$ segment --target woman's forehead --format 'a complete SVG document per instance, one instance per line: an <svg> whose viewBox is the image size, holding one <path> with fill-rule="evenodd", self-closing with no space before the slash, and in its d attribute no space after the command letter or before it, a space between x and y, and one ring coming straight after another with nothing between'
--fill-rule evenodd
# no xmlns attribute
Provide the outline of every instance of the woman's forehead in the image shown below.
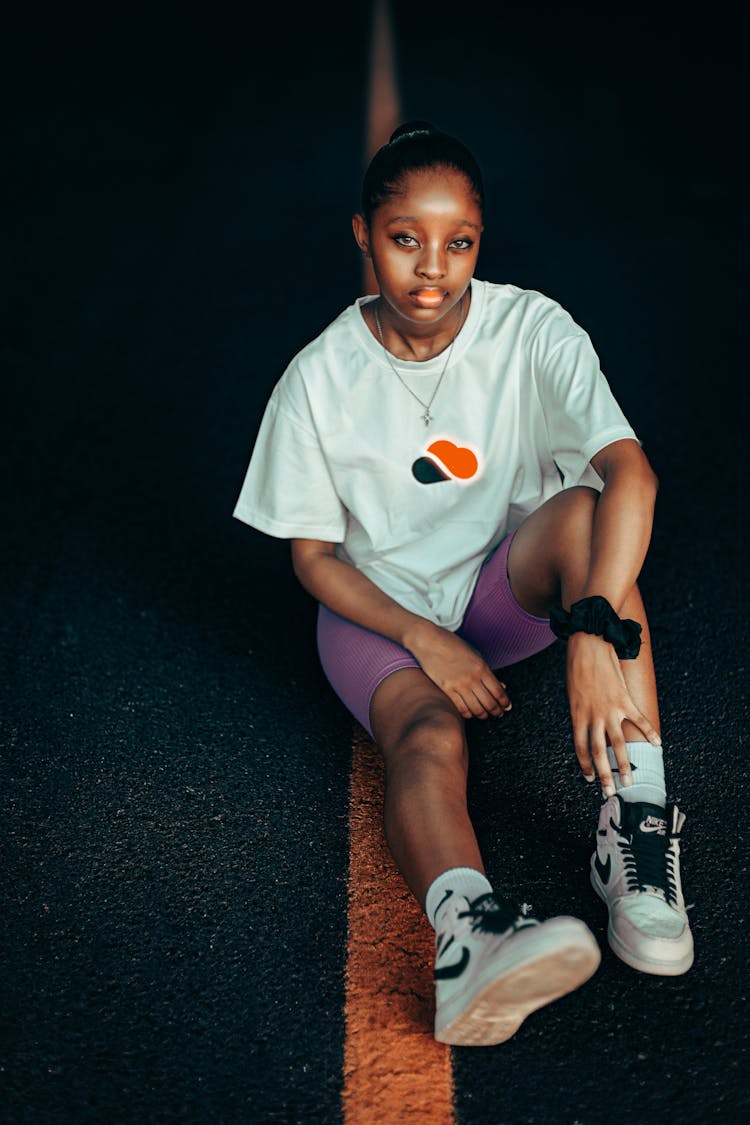
<svg viewBox="0 0 750 1125"><path fill-rule="evenodd" d="M388 212L393 218L406 217L411 207L422 209L444 209L457 208L468 211L474 218L480 210L475 191L464 173L451 167L437 166L432 168L411 170L403 175L379 210Z"/></svg>

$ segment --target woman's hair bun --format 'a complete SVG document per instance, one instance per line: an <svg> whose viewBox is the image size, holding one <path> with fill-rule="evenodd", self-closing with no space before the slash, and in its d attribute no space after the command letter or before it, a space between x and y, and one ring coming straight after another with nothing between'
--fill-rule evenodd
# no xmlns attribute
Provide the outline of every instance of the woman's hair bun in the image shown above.
<svg viewBox="0 0 750 1125"><path fill-rule="evenodd" d="M381 145L372 158L364 174L361 196L361 213L369 227L376 210L386 202L402 192L409 176L438 169L451 169L464 175L481 210L484 205L484 191L481 172L474 157L462 142L425 120L413 119L400 124L392 134L389 142Z"/></svg>
<svg viewBox="0 0 750 1125"><path fill-rule="evenodd" d="M389 143L391 144L404 138L422 135L431 135L437 132L434 126L429 122L421 120L414 120L402 124L392 133Z"/></svg>

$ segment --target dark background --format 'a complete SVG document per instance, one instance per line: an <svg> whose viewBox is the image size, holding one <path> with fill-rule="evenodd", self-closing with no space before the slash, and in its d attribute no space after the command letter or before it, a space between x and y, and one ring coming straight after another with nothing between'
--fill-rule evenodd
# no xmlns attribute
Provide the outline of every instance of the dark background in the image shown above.
<svg viewBox="0 0 750 1125"><path fill-rule="evenodd" d="M0 1094L8 1122L337 1122L340 1116L351 724L318 670L313 639L314 606L292 580L287 549L230 518L264 404L286 361L360 291L360 265L349 230L363 168L369 5L287 6L254 15L244 5L159 3L123 8L31 4L5 15L0 50L3 126L3 469L2 636L3 950ZM561 301L592 336L606 373L661 479L655 537L641 581L652 620L670 786L686 813L684 878L698 951L692 972L673 981L634 974L609 954L588 986L536 1016L503 1049L455 1051L457 1119L465 1125L594 1125L658 1114L673 1122L743 1119L747 1112L745 760L748 736L745 433L747 211L741 165L746 117L743 38L729 10L575 5L576 9L394 4L399 80L405 117L426 117L468 141L486 172L490 205L478 276L539 289ZM558 648L507 672L516 707L504 724L472 728L472 806L492 879L544 913L576 912L604 942L605 918L586 881L596 794L579 786L570 746Z"/></svg>

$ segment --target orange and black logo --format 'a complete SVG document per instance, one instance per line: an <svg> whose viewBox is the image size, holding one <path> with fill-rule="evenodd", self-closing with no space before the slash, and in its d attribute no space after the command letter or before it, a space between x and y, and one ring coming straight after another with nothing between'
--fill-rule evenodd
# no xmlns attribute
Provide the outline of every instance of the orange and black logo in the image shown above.
<svg viewBox="0 0 750 1125"><path fill-rule="evenodd" d="M460 445L449 439L439 439L430 443L419 458L412 464L412 474L419 483L429 484L447 481L468 482L477 476L480 468L477 453L469 447Z"/></svg>

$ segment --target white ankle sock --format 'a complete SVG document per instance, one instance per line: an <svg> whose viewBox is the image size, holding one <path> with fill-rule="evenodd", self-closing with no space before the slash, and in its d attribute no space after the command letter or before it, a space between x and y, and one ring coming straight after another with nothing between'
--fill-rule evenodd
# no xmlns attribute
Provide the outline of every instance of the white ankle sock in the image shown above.
<svg viewBox="0 0 750 1125"><path fill-rule="evenodd" d="M627 802L648 802L662 807L666 807L666 789L662 749L646 741L625 743L632 769L632 785L627 787L622 786L615 756L611 746L607 747L608 760L612 769L616 792Z"/></svg>
<svg viewBox="0 0 750 1125"><path fill-rule="evenodd" d="M445 871L433 881L428 890L425 902L425 912L433 928L437 928L437 915L442 913L442 909L454 895L464 896L471 902L480 895L492 892L492 886L484 874L477 870L467 867L459 867Z"/></svg>

